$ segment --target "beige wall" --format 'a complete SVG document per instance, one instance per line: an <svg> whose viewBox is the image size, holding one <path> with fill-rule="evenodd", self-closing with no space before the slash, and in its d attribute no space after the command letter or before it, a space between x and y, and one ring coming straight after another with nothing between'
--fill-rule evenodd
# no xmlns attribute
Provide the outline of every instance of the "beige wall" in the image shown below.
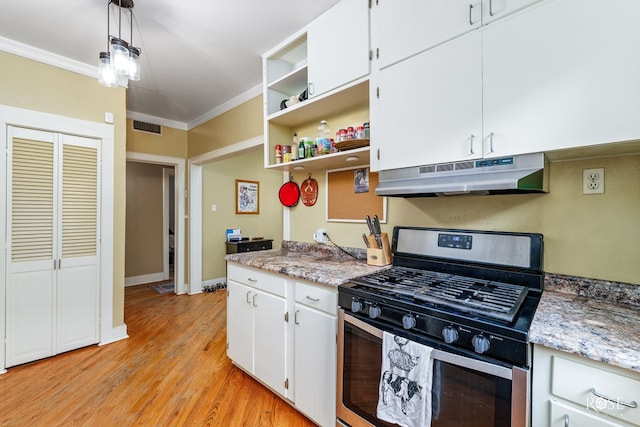
<svg viewBox="0 0 640 427"><path fill-rule="evenodd" d="M174 129L166 126L162 126L162 134L158 135L147 132L136 131L132 127L132 120L127 120L127 151L133 152L174 157L186 159L188 154L188 132L183 130Z"/></svg>
<svg viewBox="0 0 640 427"><path fill-rule="evenodd" d="M114 307L113 314L113 326L124 325L124 251L125 197L126 91L121 88L106 88L99 85L97 79L91 78L3 52L0 52L0 104L7 105L90 121L104 123L104 112L112 112L114 116L115 147L114 202L114 237L113 298Z"/></svg>
<svg viewBox="0 0 640 427"><path fill-rule="evenodd" d="M263 107L262 96L259 96L235 108L234 108L207 122L190 130L188 134L189 148L188 156L193 157L197 155L209 152L236 143L250 139L263 134Z"/></svg>
<svg viewBox="0 0 640 427"><path fill-rule="evenodd" d="M403 225L433 227L446 227L543 233L545 242L544 267L547 272L640 284L640 181L640 155L634 155L550 163L550 193L542 195L462 196L443 198L388 198L388 224L382 224L383 231L391 233L393 225ZM329 223L325 221L325 196L326 184L324 171L313 171L319 182L320 193L317 205L312 208L297 206L292 209L292 240L311 241L313 233L318 226L327 228L329 236L341 246L364 247L360 234L367 231L366 224ZM582 168L605 167L605 195L582 195ZM301 182L305 174L294 174L296 182Z"/></svg>
<svg viewBox="0 0 640 427"><path fill-rule="evenodd" d="M126 235L125 258L125 278L159 273L163 273L163 249L163 166L143 163L127 162L126 173Z"/></svg>
<svg viewBox="0 0 640 427"><path fill-rule="evenodd" d="M282 183L282 172L263 169L263 155L262 146L250 152L227 159L208 164L203 167L203 209L202 216L203 228L202 232L203 250L203 280L210 280L226 276L226 265L224 260L225 250L226 228L240 228L244 237L262 237L273 239L274 248L279 248L282 240L282 207L278 198L278 191ZM260 182L260 214L235 214L235 179L242 179ZM217 212L211 212L211 204L216 204Z"/></svg>

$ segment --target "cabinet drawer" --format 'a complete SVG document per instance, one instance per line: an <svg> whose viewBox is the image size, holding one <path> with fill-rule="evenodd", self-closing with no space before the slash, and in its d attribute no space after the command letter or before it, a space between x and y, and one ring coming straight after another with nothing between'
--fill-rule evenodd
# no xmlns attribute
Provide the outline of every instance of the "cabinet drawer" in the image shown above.
<svg viewBox="0 0 640 427"><path fill-rule="evenodd" d="M249 267L241 266L231 263L227 263L227 280L231 280L283 297L286 295L286 279L277 275Z"/></svg>
<svg viewBox="0 0 640 427"><path fill-rule="evenodd" d="M322 287L300 282L295 282L295 302L326 312L327 314L337 315L337 290L327 289Z"/></svg>
<svg viewBox="0 0 640 427"><path fill-rule="evenodd" d="M578 410L552 400L551 403L551 414L550 427L623 427L622 425L606 420L582 410Z"/></svg>
<svg viewBox="0 0 640 427"><path fill-rule="evenodd" d="M609 371L604 367L596 367L557 356L553 356L552 367L552 379L551 390L552 394L575 403L592 412L605 414L640 426L640 409L637 404L640 400L640 379L630 377L633 373L629 370L629 377Z"/></svg>

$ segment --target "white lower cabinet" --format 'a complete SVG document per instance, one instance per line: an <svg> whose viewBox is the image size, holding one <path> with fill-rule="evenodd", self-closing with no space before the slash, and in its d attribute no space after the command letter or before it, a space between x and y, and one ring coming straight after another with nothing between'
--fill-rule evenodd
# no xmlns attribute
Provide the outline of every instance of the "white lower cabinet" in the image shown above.
<svg viewBox="0 0 640 427"><path fill-rule="evenodd" d="M307 282L296 281L283 275L268 273L261 270L229 263L227 267L227 355L233 362L284 398L313 421L322 426L335 426L336 421L335 408L336 381L337 289Z"/></svg>
<svg viewBox="0 0 640 427"><path fill-rule="evenodd" d="M285 321L286 307L284 278L271 277L260 272L229 266L227 274L228 282L227 293L228 297L227 312L227 354L234 362L273 390L284 396L286 389L286 367L285 352L287 325ZM240 283L245 277L248 283ZM244 278L242 273L248 273ZM272 292L261 290L268 289Z"/></svg>
<svg viewBox="0 0 640 427"><path fill-rule="evenodd" d="M624 369L563 352L536 345L534 349L532 407L532 427L567 427L616 426L621 427L640 426L640 373Z"/></svg>
<svg viewBox="0 0 640 427"><path fill-rule="evenodd" d="M337 304L337 291L297 282L295 283L294 348L295 407L319 424L325 426L336 425L336 350L337 322L336 318Z"/></svg>

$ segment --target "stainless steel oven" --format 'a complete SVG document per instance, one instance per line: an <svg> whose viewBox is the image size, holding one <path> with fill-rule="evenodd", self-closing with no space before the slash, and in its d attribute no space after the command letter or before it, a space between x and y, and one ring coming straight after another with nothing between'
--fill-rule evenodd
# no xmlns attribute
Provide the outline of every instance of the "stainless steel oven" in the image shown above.
<svg viewBox="0 0 640 427"><path fill-rule="evenodd" d="M377 417L378 400L386 412L385 395L392 389L391 401L401 404L400 423L412 418L418 424L430 417L430 427L525 427L529 425L529 401L531 358L528 331L542 292L544 277L542 270L542 236L538 234L408 227L395 227L392 240L393 266L355 279L338 287L339 319L337 413L337 425L360 426L392 426ZM429 359L418 358L411 362L429 372L429 388L422 387L404 367L397 371L387 369L393 350L383 353L385 332L391 334L396 343L411 341L431 348ZM406 402L419 402L430 387L431 400L425 399L412 414L404 411Z"/></svg>
<svg viewBox="0 0 640 427"><path fill-rule="evenodd" d="M529 384L529 371L515 366L510 367L480 360L472 356L459 354L459 350L451 352L444 348L433 350L434 367L432 395L432 427L526 427L528 418L527 407ZM346 425L354 427L367 426L394 426L376 418L382 358L382 330L350 315L339 309L338 350L338 375L337 408L338 425ZM438 344L421 339L422 343L433 346ZM417 337L408 334L407 338L417 341Z"/></svg>

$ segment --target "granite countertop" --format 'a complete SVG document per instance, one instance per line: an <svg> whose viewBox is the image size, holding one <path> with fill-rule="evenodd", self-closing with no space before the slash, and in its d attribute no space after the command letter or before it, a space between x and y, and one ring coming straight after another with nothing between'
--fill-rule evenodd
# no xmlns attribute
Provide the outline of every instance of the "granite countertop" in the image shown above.
<svg viewBox="0 0 640 427"><path fill-rule="evenodd" d="M626 284L547 274L543 294L531 326L529 338L532 343L567 352L605 363L640 372L640 285Z"/></svg>
<svg viewBox="0 0 640 427"><path fill-rule="evenodd" d="M530 329L530 342L634 371L640 372L640 285L602 281L547 273L545 277L545 288ZM379 271L382 267L366 265L366 250L357 248L344 248L356 258L344 253L335 246L310 243L283 241L281 249L231 254L224 256L227 261L335 287L356 277Z"/></svg>
<svg viewBox="0 0 640 427"><path fill-rule="evenodd" d="M227 262L232 262L264 270L314 282L329 286L336 287L356 277L379 271L382 267L371 266L366 264L366 250L359 248L345 248L346 251L355 256L355 258L344 253L337 247L323 244L283 241L281 249L276 249L225 255Z"/></svg>

